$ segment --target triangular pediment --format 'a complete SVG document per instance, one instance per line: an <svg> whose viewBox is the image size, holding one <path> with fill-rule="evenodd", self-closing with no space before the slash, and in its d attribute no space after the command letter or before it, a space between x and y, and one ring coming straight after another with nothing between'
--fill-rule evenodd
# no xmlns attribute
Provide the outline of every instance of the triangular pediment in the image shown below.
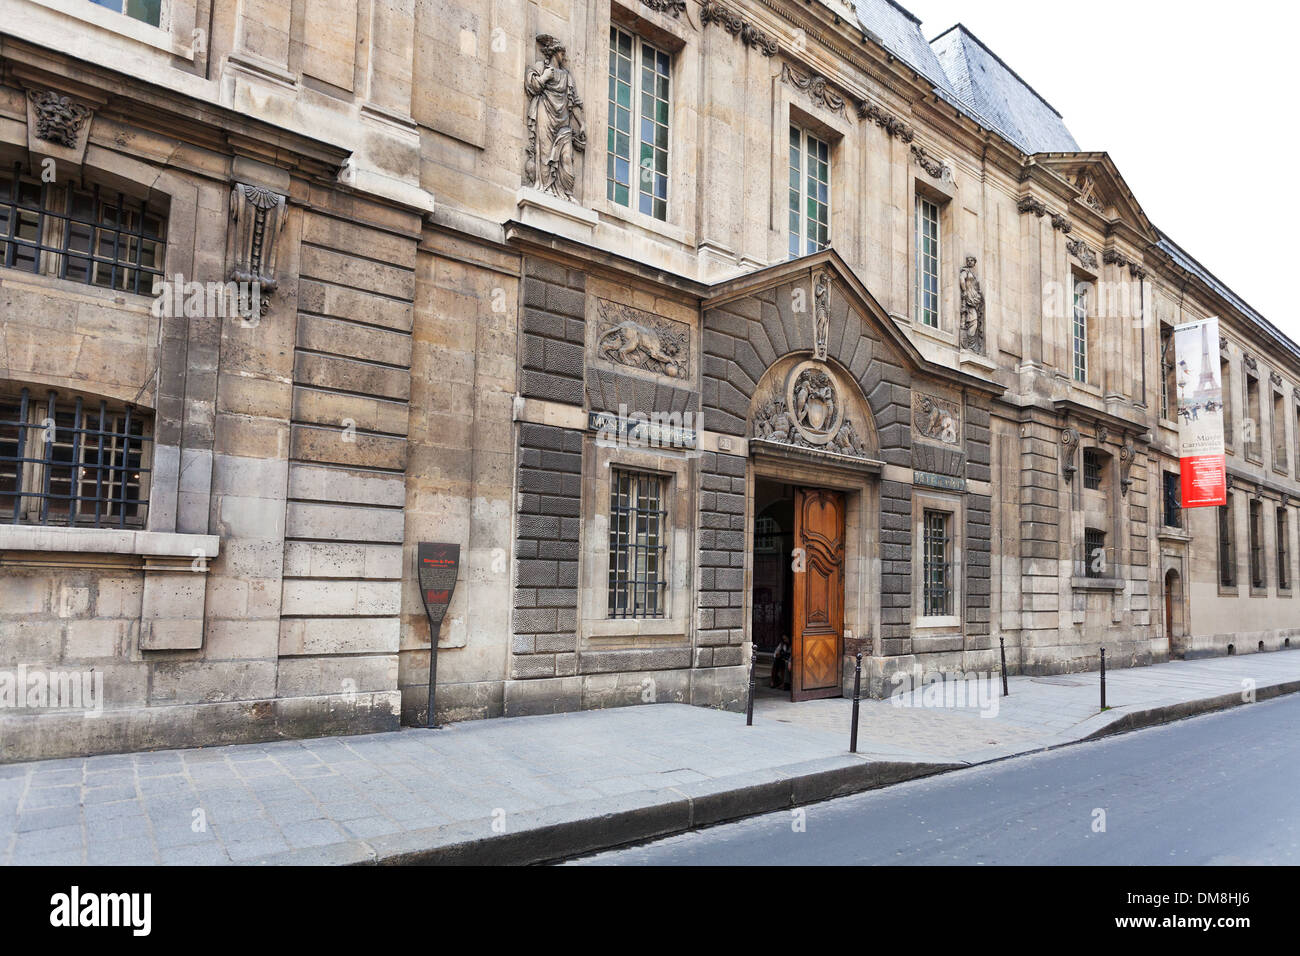
<svg viewBox="0 0 1300 956"><path fill-rule="evenodd" d="M1037 154L1032 158L1033 162L1049 170L1068 183L1077 191L1075 204L1091 210L1108 221L1124 223L1153 242L1159 239L1156 231L1113 161L1106 152L1090 153L1051 153Z"/></svg>

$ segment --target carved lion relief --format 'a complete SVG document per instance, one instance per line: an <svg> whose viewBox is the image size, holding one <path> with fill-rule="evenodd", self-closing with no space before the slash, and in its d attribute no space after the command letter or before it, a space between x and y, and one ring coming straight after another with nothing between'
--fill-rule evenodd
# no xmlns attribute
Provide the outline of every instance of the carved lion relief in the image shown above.
<svg viewBox="0 0 1300 956"><path fill-rule="evenodd" d="M938 397L918 392L913 392L913 426L916 437L927 439L954 446L961 445L960 429L961 415L959 407L954 403Z"/></svg>
<svg viewBox="0 0 1300 956"><path fill-rule="evenodd" d="M678 379L685 379L690 377L690 329L688 325L601 298L597 303L599 317L595 352L601 358L613 363Z"/></svg>

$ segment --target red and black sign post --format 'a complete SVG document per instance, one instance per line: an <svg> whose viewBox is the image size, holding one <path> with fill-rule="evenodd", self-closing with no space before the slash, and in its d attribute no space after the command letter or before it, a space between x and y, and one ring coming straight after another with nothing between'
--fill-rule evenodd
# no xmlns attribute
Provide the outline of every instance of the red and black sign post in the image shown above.
<svg viewBox="0 0 1300 956"><path fill-rule="evenodd" d="M456 544L419 542L417 552L417 574L423 600L430 623L430 655L429 670L427 728L432 729L436 728L435 711L435 696L438 642L440 628L452 598L458 574L460 545Z"/></svg>

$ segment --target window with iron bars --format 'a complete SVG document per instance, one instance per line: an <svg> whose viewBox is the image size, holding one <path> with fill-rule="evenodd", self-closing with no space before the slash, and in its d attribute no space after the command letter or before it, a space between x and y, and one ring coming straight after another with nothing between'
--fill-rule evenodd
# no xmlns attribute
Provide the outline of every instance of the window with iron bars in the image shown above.
<svg viewBox="0 0 1300 956"><path fill-rule="evenodd" d="M1172 528L1182 528L1181 481L1179 473L1163 472L1163 502L1164 526Z"/></svg>
<svg viewBox="0 0 1300 956"><path fill-rule="evenodd" d="M1278 507L1276 511L1276 551L1278 586L1279 590L1290 590L1290 568L1288 514L1287 507Z"/></svg>
<svg viewBox="0 0 1300 956"><path fill-rule="evenodd" d="M1237 587L1235 560L1235 526L1233 497L1230 493L1227 497L1227 504L1218 508L1218 542L1220 583L1222 587L1233 588Z"/></svg>
<svg viewBox="0 0 1300 956"><path fill-rule="evenodd" d="M16 163L7 176L0 174L0 264L7 267L136 294L153 295L155 280L164 274L166 220L161 211L143 201L94 185L85 188L46 182L21 174L21 166Z"/></svg>
<svg viewBox="0 0 1300 956"><path fill-rule="evenodd" d="M99 528L142 528L146 523L152 441L152 415L131 406L59 395L51 390L40 396L25 387L17 395L0 393L0 523L73 526Z"/></svg>
<svg viewBox="0 0 1300 956"><path fill-rule="evenodd" d="M1097 449L1089 448L1084 450L1083 457L1084 483L1086 490L1102 490L1103 472L1106 454Z"/></svg>
<svg viewBox="0 0 1300 956"><path fill-rule="evenodd" d="M1174 420L1177 404L1177 393L1174 336L1173 328L1162 323L1160 328L1161 350L1161 417L1166 420Z"/></svg>
<svg viewBox="0 0 1300 956"><path fill-rule="evenodd" d="M1262 515L1262 505L1258 499L1252 499L1249 504L1250 571L1252 588L1261 590L1266 588L1266 584L1264 567Z"/></svg>
<svg viewBox="0 0 1300 956"><path fill-rule="evenodd" d="M923 516L924 551L923 586L923 613L925 617L951 617L954 612L954 595L952 578L953 562L951 530L952 513L929 510L925 510Z"/></svg>
<svg viewBox="0 0 1300 956"><path fill-rule="evenodd" d="M1084 547L1085 575L1090 578L1102 578L1106 576L1106 533L1100 529L1089 528L1085 530Z"/></svg>
<svg viewBox="0 0 1300 956"><path fill-rule="evenodd" d="M659 476L628 471L614 471L612 475L609 529L609 550L608 605L610 619L651 619L664 617L666 608L667 516L664 499L665 480Z"/></svg>

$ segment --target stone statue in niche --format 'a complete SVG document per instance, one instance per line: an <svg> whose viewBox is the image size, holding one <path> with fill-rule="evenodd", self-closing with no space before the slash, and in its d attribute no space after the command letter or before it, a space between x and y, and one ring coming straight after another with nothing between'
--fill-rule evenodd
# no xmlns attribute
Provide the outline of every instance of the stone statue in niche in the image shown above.
<svg viewBox="0 0 1300 956"><path fill-rule="evenodd" d="M817 359L824 362L827 357L830 318L830 278L826 272L818 272L814 279L815 318L814 325L814 352Z"/></svg>
<svg viewBox="0 0 1300 956"><path fill-rule="evenodd" d="M961 315L960 344L962 348L971 350L982 354L985 349L985 301L980 282L975 272L977 261L975 256L967 256L964 267L960 271Z"/></svg>
<svg viewBox="0 0 1300 956"><path fill-rule="evenodd" d="M529 98L527 118L528 142L525 178L528 185L566 200L574 201L575 171L575 152L584 152L587 141L582 118L583 106L572 75L566 68L567 54L564 45L553 36L542 34L537 39L543 58L526 71L525 88Z"/></svg>

